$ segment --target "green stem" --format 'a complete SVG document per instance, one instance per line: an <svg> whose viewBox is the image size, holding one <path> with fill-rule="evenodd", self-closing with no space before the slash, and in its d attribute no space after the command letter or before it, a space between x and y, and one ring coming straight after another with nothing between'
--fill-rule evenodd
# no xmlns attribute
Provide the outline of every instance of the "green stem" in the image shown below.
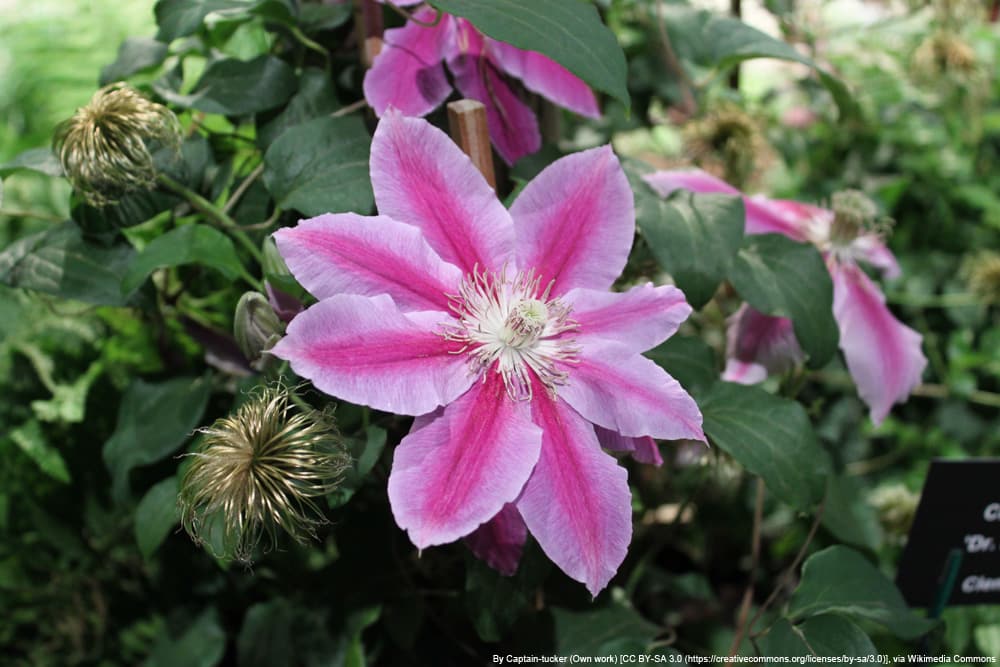
<svg viewBox="0 0 1000 667"><path fill-rule="evenodd" d="M252 255L258 263L263 266L264 257L260 249L229 215L206 199L169 176L161 173L158 177L158 181L165 187L182 197L196 210L203 214L229 234Z"/></svg>
<svg viewBox="0 0 1000 667"><path fill-rule="evenodd" d="M55 215L47 213L16 210L0 209L0 217L34 218L36 219L57 222L61 222L65 220L65 218Z"/></svg>
<svg viewBox="0 0 1000 667"><path fill-rule="evenodd" d="M983 300L976 295L971 293L958 292L923 296L911 295L903 293L892 294L887 296L888 303L921 308L944 308L983 305Z"/></svg>

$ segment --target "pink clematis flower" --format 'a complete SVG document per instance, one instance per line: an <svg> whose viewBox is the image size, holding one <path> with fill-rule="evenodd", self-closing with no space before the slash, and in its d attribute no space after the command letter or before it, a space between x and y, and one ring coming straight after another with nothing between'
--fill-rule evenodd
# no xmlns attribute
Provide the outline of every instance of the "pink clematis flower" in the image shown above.
<svg viewBox="0 0 1000 667"><path fill-rule="evenodd" d="M779 233L801 242L812 242L824 254L834 285L834 314L840 333L840 346L861 398L869 406L871 419L877 426L886 418L893 404L904 401L919 383L927 361L921 349L922 336L896 319L886 305L884 295L858 265L859 260L877 268L888 278L898 277L900 270L895 258L879 234L835 218L834 211L794 201L774 200L757 195L743 196L746 212L746 234ZM723 377L729 381L751 383L762 381L770 373L782 372L802 360L803 355L787 318L767 316L745 305L729 319L726 369ZM739 195L740 191L702 170L656 172L645 180L663 196L678 189Z"/></svg>
<svg viewBox="0 0 1000 667"><path fill-rule="evenodd" d="M622 441L614 445L653 460L649 438L704 440L699 409L679 383L641 354L673 334L692 310L678 288L646 284L622 293L608 291L626 263L634 233L633 195L618 160L608 146L567 156L550 165L526 186L508 212L466 155L442 132L425 121L389 111L377 126L371 149L371 179L380 215L366 218L352 213L319 216L275 233L277 245L295 278L320 301L296 317L272 352L325 393L379 410L416 416L412 429L395 450L387 491L395 519L419 549L467 538L471 549L499 570L512 573L528 531L561 569L596 595L618 570L631 538L631 506L626 470L602 449L598 426Z"/></svg>
<svg viewBox="0 0 1000 667"><path fill-rule="evenodd" d="M558 105L588 117L600 118L596 97L587 85L556 62L538 53L521 50L481 35L467 20L445 14L431 27L412 21L403 27L386 31L384 35L384 47L363 80L365 97L377 115L382 116L390 107L410 116L424 116L444 102L452 90L445 73L444 62L452 73L455 85L464 97L477 100L486 105L489 133L499 155L509 164L540 149L541 141L537 118L531 108L519 98L509 84L509 77L520 79L525 87ZM432 23L438 15L435 9L424 7L414 12L414 18L422 23Z"/></svg>

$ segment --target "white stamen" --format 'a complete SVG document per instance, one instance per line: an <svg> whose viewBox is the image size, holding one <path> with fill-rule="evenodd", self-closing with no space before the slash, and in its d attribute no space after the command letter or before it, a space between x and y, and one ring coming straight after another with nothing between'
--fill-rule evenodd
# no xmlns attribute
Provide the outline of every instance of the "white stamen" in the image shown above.
<svg viewBox="0 0 1000 667"><path fill-rule="evenodd" d="M450 295L451 307L459 323L447 327L443 333L445 339L465 344L458 352L470 355L473 373L480 373L494 366L502 376L508 395L515 400L529 400L533 397L532 374L554 395L557 386L565 383L569 375L556 364L573 363L578 350L572 339L560 335L577 329L577 323L569 318L570 308L558 300L548 298L551 284L540 292L540 280L532 271L520 272L510 280L505 267L497 274L476 269L463 283L457 295Z"/></svg>

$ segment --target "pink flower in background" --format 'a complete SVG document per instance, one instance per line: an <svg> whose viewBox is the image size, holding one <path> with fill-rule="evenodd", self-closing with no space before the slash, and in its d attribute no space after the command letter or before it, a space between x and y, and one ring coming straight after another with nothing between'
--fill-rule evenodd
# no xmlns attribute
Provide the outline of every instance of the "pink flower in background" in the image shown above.
<svg viewBox="0 0 1000 667"><path fill-rule="evenodd" d="M589 150L557 160L526 186L508 212L465 154L442 132L425 121L389 111L377 127L371 150L371 179L380 215L327 214L275 233L277 245L294 276L320 301L295 318L272 351L327 394L380 410L416 416L412 429L395 450L388 490L394 517L419 549L465 538L474 552L499 570L513 573L528 531L557 565L596 595L617 571L631 539L631 500L625 469L601 449L602 441L652 461L651 438L704 440L699 409L681 385L641 353L671 336L692 310L676 287L646 284L622 293L608 291L626 264L634 233L633 194L610 146Z"/></svg>
<svg viewBox="0 0 1000 667"><path fill-rule="evenodd" d="M364 79L365 98L380 117L392 106L408 116L423 116L442 104L453 91L445 73L444 62L452 73L455 85L464 97L478 100L486 106L490 136L500 156L509 164L540 149L541 139L536 114L516 94L508 82L511 77L520 79L525 87L556 104L588 117L599 118L600 114L595 96L588 86L559 64L538 53L521 50L481 35L467 20L444 14L433 28L411 21L401 28L388 30L384 35L384 45ZM424 6L413 14L421 23L432 23L437 16L437 11Z"/></svg>
<svg viewBox="0 0 1000 667"><path fill-rule="evenodd" d="M834 211L793 201L768 199L761 196L743 196L746 212L746 234L779 233L801 242L812 242L824 254L834 285L834 315L840 331L840 346L861 398L869 407L872 421L878 425L885 419L894 403L905 401L920 379L927 362L921 348L922 336L896 319L886 305L884 295L858 265L859 260L878 268L886 278L899 277L899 266L880 235L862 227L835 220ZM746 383L760 382L770 373L781 372L802 360L803 354L796 340L789 320L762 314L745 305L729 321L727 354L728 358L724 379ZM678 189L739 195L739 191L711 175L699 170L657 172L646 177L646 181L664 196Z"/></svg>

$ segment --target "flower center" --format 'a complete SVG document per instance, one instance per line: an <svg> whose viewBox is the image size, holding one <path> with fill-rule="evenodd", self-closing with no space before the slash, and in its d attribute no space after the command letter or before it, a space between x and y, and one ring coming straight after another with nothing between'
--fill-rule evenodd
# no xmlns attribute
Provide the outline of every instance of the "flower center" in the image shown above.
<svg viewBox="0 0 1000 667"><path fill-rule="evenodd" d="M577 329L577 323L569 318L571 308L556 299L549 299L550 285L541 291L539 278L531 271L521 271L511 279L505 269L497 273L475 270L463 283L457 295L450 296L452 309L458 320L457 324L448 325L443 333L444 338L464 344L458 353L468 354L475 374L491 368L502 375L508 395L515 400L531 400L533 393L532 375L554 395L557 386L565 383L568 375L563 365L574 362L578 349L571 338L561 335Z"/></svg>

